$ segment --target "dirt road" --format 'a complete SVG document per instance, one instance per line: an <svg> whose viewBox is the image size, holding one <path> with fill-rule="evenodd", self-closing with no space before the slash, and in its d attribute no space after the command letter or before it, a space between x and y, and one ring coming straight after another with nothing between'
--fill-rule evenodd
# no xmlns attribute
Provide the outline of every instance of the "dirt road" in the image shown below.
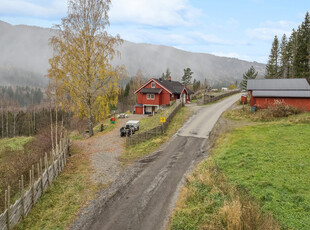
<svg viewBox="0 0 310 230"><path fill-rule="evenodd" d="M99 197L83 210L83 213L77 221L73 224L72 229L107 229L111 230L140 229L146 230L159 229L165 229L170 214L175 204L180 187L182 186L185 175L190 172L197 162L206 157L204 149L209 133L223 111L230 107L240 96L239 94L228 98L218 103L209 106L203 107L191 118L175 136L158 151L144 158L125 170L109 188L101 193Z"/></svg>

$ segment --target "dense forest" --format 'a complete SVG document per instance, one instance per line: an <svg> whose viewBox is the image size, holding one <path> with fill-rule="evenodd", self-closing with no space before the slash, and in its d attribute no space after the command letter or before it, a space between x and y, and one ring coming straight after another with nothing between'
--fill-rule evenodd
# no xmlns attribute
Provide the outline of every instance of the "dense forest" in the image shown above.
<svg viewBox="0 0 310 230"><path fill-rule="evenodd" d="M0 86L0 95L1 105L5 107L5 104L10 104L8 105L16 104L20 107L27 107L31 105L40 105L43 99L43 94L40 88L31 88L27 86L25 87L18 86L13 88L14 87L8 86Z"/></svg>
<svg viewBox="0 0 310 230"><path fill-rule="evenodd" d="M298 26L297 30L293 29L291 34L289 38L284 34L280 42L277 36L275 36L272 46L271 51L268 62L266 66L266 74L265 78L305 78L310 79L310 19L309 12L307 12L304 20L301 25Z"/></svg>

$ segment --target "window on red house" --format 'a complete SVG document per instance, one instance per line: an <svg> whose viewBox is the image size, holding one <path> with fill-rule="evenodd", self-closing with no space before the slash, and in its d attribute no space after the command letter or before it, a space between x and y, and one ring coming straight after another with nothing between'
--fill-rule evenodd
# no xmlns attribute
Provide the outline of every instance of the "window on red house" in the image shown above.
<svg viewBox="0 0 310 230"><path fill-rule="evenodd" d="M147 99L150 100L154 100L155 98L155 94L147 94Z"/></svg>
<svg viewBox="0 0 310 230"><path fill-rule="evenodd" d="M155 83L153 81L151 84L151 88L155 88Z"/></svg>

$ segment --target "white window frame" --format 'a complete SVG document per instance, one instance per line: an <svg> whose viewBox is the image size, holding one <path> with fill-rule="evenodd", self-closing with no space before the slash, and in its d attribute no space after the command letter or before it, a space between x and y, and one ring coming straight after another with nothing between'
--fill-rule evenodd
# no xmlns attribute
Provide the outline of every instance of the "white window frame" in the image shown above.
<svg viewBox="0 0 310 230"><path fill-rule="evenodd" d="M151 88L155 88L156 85L155 82L152 82L151 84Z"/></svg>
<svg viewBox="0 0 310 230"><path fill-rule="evenodd" d="M147 100L155 100L155 94L147 94Z"/></svg>

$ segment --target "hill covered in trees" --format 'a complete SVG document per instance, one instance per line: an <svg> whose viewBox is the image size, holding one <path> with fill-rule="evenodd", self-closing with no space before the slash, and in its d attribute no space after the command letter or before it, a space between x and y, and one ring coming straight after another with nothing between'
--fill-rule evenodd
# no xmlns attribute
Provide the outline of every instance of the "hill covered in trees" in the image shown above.
<svg viewBox="0 0 310 230"><path fill-rule="evenodd" d="M155 77L160 77L163 72L168 68L170 69L172 78L176 80L181 80L184 68L190 68L194 72L193 77L202 82L207 79L209 84L214 85L233 83L237 80L241 80L242 74L252 66L257 70L260 76L264 76L265 65L255 62L251 62L240 60L235 58L219 57L214 55L203 53L193 53L162 45L140 44L125 41L122 45L116 48L121 52L121 59L115 59L113 63L118 65L122 64L125 65L129 76L135 76L139 69L146 78ZM47 78L45 76L49 67L48 60L52 55L52 51L48 44L48 39L56 32L51 29L19 25L15 27L0 20L0 83L7 85L29 85L38 87L47 85Z"/></svg>

